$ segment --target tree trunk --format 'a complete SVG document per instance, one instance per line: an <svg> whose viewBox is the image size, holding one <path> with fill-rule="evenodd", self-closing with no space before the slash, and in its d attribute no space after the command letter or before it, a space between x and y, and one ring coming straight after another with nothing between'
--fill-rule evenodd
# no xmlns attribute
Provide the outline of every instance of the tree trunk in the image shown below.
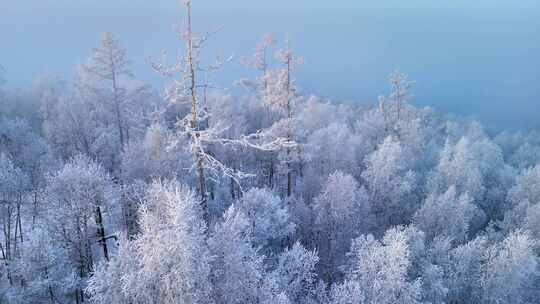
<svg viewBox="0 0 540 304"><path fill-rule="evenodd" d="M288 161L287 166L287 197L290 197L292 193L292 176L290 163Z"/></svg>
<svg viewBox="0 0 540 304"><path fill-rule="evenodd" d="M19 230L20 236L19 234L20 240L20 242L23 243L24 241L23 237L22 224L20 213L21 204L17 205L17 219Z"/></svg>
<svg viewBox="0 0 540 304"><path fill-rule="evenodd" d="M122 152L124 151L125 140L124 139L124 134L122 120L121 110L117 83L116 68L112 54L110 54L110 58L112 66L111 67L112 83L113 95L114 109L116 117L116 121L118 130L120 143L120 147Z"/></svg>
<svg viewBox="0 0 540 304"><path fill-rule="evenodd" d="M101 207L97 206L95 211L96 213L97 234L98 241L103 251L104 257L106 261L109 261L108 247L107 246L105 231L103 223L102 213L100 208Z"/></svg>
<svg viewBox="0 0 540 304"><path fill-rule="evenodd" d="M198 113L198 104L196 88L196 82L195 65L193 55L193 43L191 19L191 2L187 1L185 5L187 10L187 52L188 70L190 78L189 89L191 100L191 115L190 128L194 135L192 140L194 140L196 145L200 145L198 130L199 132ZM209 222L208 208L206 190L206 183L203 164L204 160L202 154L201 147L196 147L195 155L196 159L196 168L198 176L198 190L201 200L201 204L203 213L203 217L208 225Z"/></svg>
<svg viewBox="0 0 540 304"><path fill-rule="evenodd" d="M197 162L198 180L198 189L201 199L201 205L203 214L203 218L207 224L209 224L209 220L208 207L206 191L206 183L204 174L204 170L202 165L202 161L200 158Z"/></svg>
<svg viewBox="0 0 540 304"><path fill-rule="evenodd" d="M287 138L290 141L292 137L291 127L292 111L290 99L290 89L291 80L290 82L291 64L291 56L292 55L288 54L287 63L286 62L287 68L286 95L286 103L287 117L289 121L288 123ZM292 150L288 147L287 148L287 197L290 197L292 194L292 183L291 162L290 155Z"/></svg>
<svg viewBox="0 0 540 304"><path fill-rule="evenodd" d="M274 156L270 155L269 168L269 182L268 180L269 188L272 189L273 189L274 171L274 165L272 157Z"/></svg>

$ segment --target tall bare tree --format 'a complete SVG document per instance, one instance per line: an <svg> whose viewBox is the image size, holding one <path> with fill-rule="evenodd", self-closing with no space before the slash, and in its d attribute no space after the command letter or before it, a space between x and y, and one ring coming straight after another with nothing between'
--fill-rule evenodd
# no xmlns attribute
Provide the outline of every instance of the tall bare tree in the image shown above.
<svg viewBox="0 0 540 304"><path fill-rule="evenodd" d="M187 103L189 107L189 113L177 121L177 126L179 133L179 138L188 138L188 147L194 159L194 164L191 169L196 172L197 190L201 202L204 220L208 223L209 219L208 208L207 179L216 177L220 175L230 178L240 186L240 180L254 175L227 166L208 150L209 145L240 146L269 151L278 150L295 144L286 138L274 136L272 132L261 130L252 134L242 135L238 138L227 138L222 134L229 128L224 121L213 121L209 123L211 115L209 108L205 103L205 90L214 86L208 83L208 78L200 76L220 69L229 60L218 56L215 63L205 66L201 62L200 53L208 39L215 31L199 36L194 34L192 22L192 4L190 0L183 1L186 12L186 25L179 35L184 43L185 55L172 66L168 66L163 63L153 63L154 69L163 75L173 78L172 84L168 90L167 97L170 103Z"/></svg>
<svg viewBox="0 0 540 304"><path fill-rule="evenodd" d="M402 109L404 103L411 99L409 92L415 82L408 80L408 75L403 73L397 70L390 74L390 80L392 87L392 92L390 95L390 99L393 101L396 108L396 117L398 122L400 121L400 117Z"/></svg>
<svg viewBox="0 0 540 304"><path fill-rule="evenodd" d="M274 95L270 94L266 95L270 103L276 103L284 109L287 122L286 137L288 141L294 142L292 126L293 128L294 103L297 97L297 90L293 83L292 74L296 66L303 64L303 58L294 55L288 39L286 39L284 49L277 52L276 56L283 67L278 72L278 80L276 83L276 90ZM293 184L292 179L292 159L291 155L292 151L292 147L285 147L286 151L287 181L287 197L291 197Z"/></svg>

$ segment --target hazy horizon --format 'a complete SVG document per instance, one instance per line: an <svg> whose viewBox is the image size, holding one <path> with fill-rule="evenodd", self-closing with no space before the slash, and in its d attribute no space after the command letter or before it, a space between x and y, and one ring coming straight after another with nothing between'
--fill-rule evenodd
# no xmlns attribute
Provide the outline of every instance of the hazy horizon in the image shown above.
<svg viewBox="0 0 540 304"><path fill-rule="evenodd" d="M346 0L337 5L326 1L296 1L292 4L279 0L271 3L236 0L219 3L208 0L194 2L195 30L204 31L220 26L225 27L212 41L208 53L234 54L236 59L215 77L219 84L231 87L234 80L250 73L237 61L241 56L249 55L262 35L272 32L280 41L287 33L297 53L305 58L305 65L298 71L297 79L304 92L324 96L336 101L376 102L377 96L388 92L387 74L398 68L417 81L414 104L433 107L439 111L476 117L490 129L540 127L540 121L535 118L540 109L538 105L540 71L537 67L540 57L540 41L533 39L540 29L540 14L533 1L512 2L508 1L477 1L472 4L465 1L438 3L427 1L385 1L381 3ZM85 63L93 47L99 44L100 34L105 31L113 32L127 50L137 78L151 83L160 91L164 83L150 68L148 57L158 57L162 48L173 52L179 45L173 31L173 24L181 24L184 14L179 1L79 1L75 2L66 0L24 1L3 0L0 4L0 36L4 37L0 49L0 63L6 70L7 86L11 88L28 88L35 78L45 75L58 75L69 80L77 64Z"/></svg>

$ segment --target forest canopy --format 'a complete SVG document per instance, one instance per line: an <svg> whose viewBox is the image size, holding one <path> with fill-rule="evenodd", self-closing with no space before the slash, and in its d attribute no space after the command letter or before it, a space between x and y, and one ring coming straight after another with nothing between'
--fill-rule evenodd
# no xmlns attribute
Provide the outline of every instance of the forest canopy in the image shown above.
<svg viewBox="0 0 540 304"><path fill-rule="evenodd" d="M414 106L415 82L398 69L388 76L388 89L370 106L332 101L303 91L295 79L304 62L289 42L266 35L239 61L253 70L253 77L241 77L233 84L235 92L214 85L208 77L225 69L232 58L220 56L208 63L200 54L215 33L198 34L192 27L190 0L183 1L186 25L177 33L182 54L179 58L164 55L152 59L148 67L168 80L164 91L143 82L131 71L129 53L114 34L106 32L89 53L87 62L77 67L75 78L68 80L50 76L41 78L30 88L15 91L2 86L8 75L0 70L0 303L239 303L365 304L464 303L537 303L540 296L539 248L540 232L540 135L537 131L489 134L478 121L449 117L433 109Z"/></svg>

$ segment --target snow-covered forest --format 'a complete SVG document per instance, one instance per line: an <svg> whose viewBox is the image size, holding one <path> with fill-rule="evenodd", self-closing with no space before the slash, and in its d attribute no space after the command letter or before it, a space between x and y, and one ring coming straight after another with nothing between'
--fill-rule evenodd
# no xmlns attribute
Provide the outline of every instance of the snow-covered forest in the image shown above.
<svg viewBox="0 0 540 304"><path fill-rule="evenodd" d="M220 32L199 33L192 26L190 0L183 3L184 26L170 37L177 40L181 55L156 54L147 67L167 79L166 90L145 83L132 73L129 53L113 33L104 33L71 80L45 76L28 89L13 90L1 85L10 75L0 69L0 303L94 303L98 304L205 303L397 304L538 303L540 298L540 131L488 133L478 121L447 116L433 109L414 106L415 82L398 70L389 75L387 89L370 106L332 101L310 94L298 86L295 78L305 61L295 51L293 42L267 35L238 58L219 56L209 62L203 54L214 53L205 43ZM252 76L240 75L231 88L219 87L210 80L233 60L252 68Z"/></svg>

